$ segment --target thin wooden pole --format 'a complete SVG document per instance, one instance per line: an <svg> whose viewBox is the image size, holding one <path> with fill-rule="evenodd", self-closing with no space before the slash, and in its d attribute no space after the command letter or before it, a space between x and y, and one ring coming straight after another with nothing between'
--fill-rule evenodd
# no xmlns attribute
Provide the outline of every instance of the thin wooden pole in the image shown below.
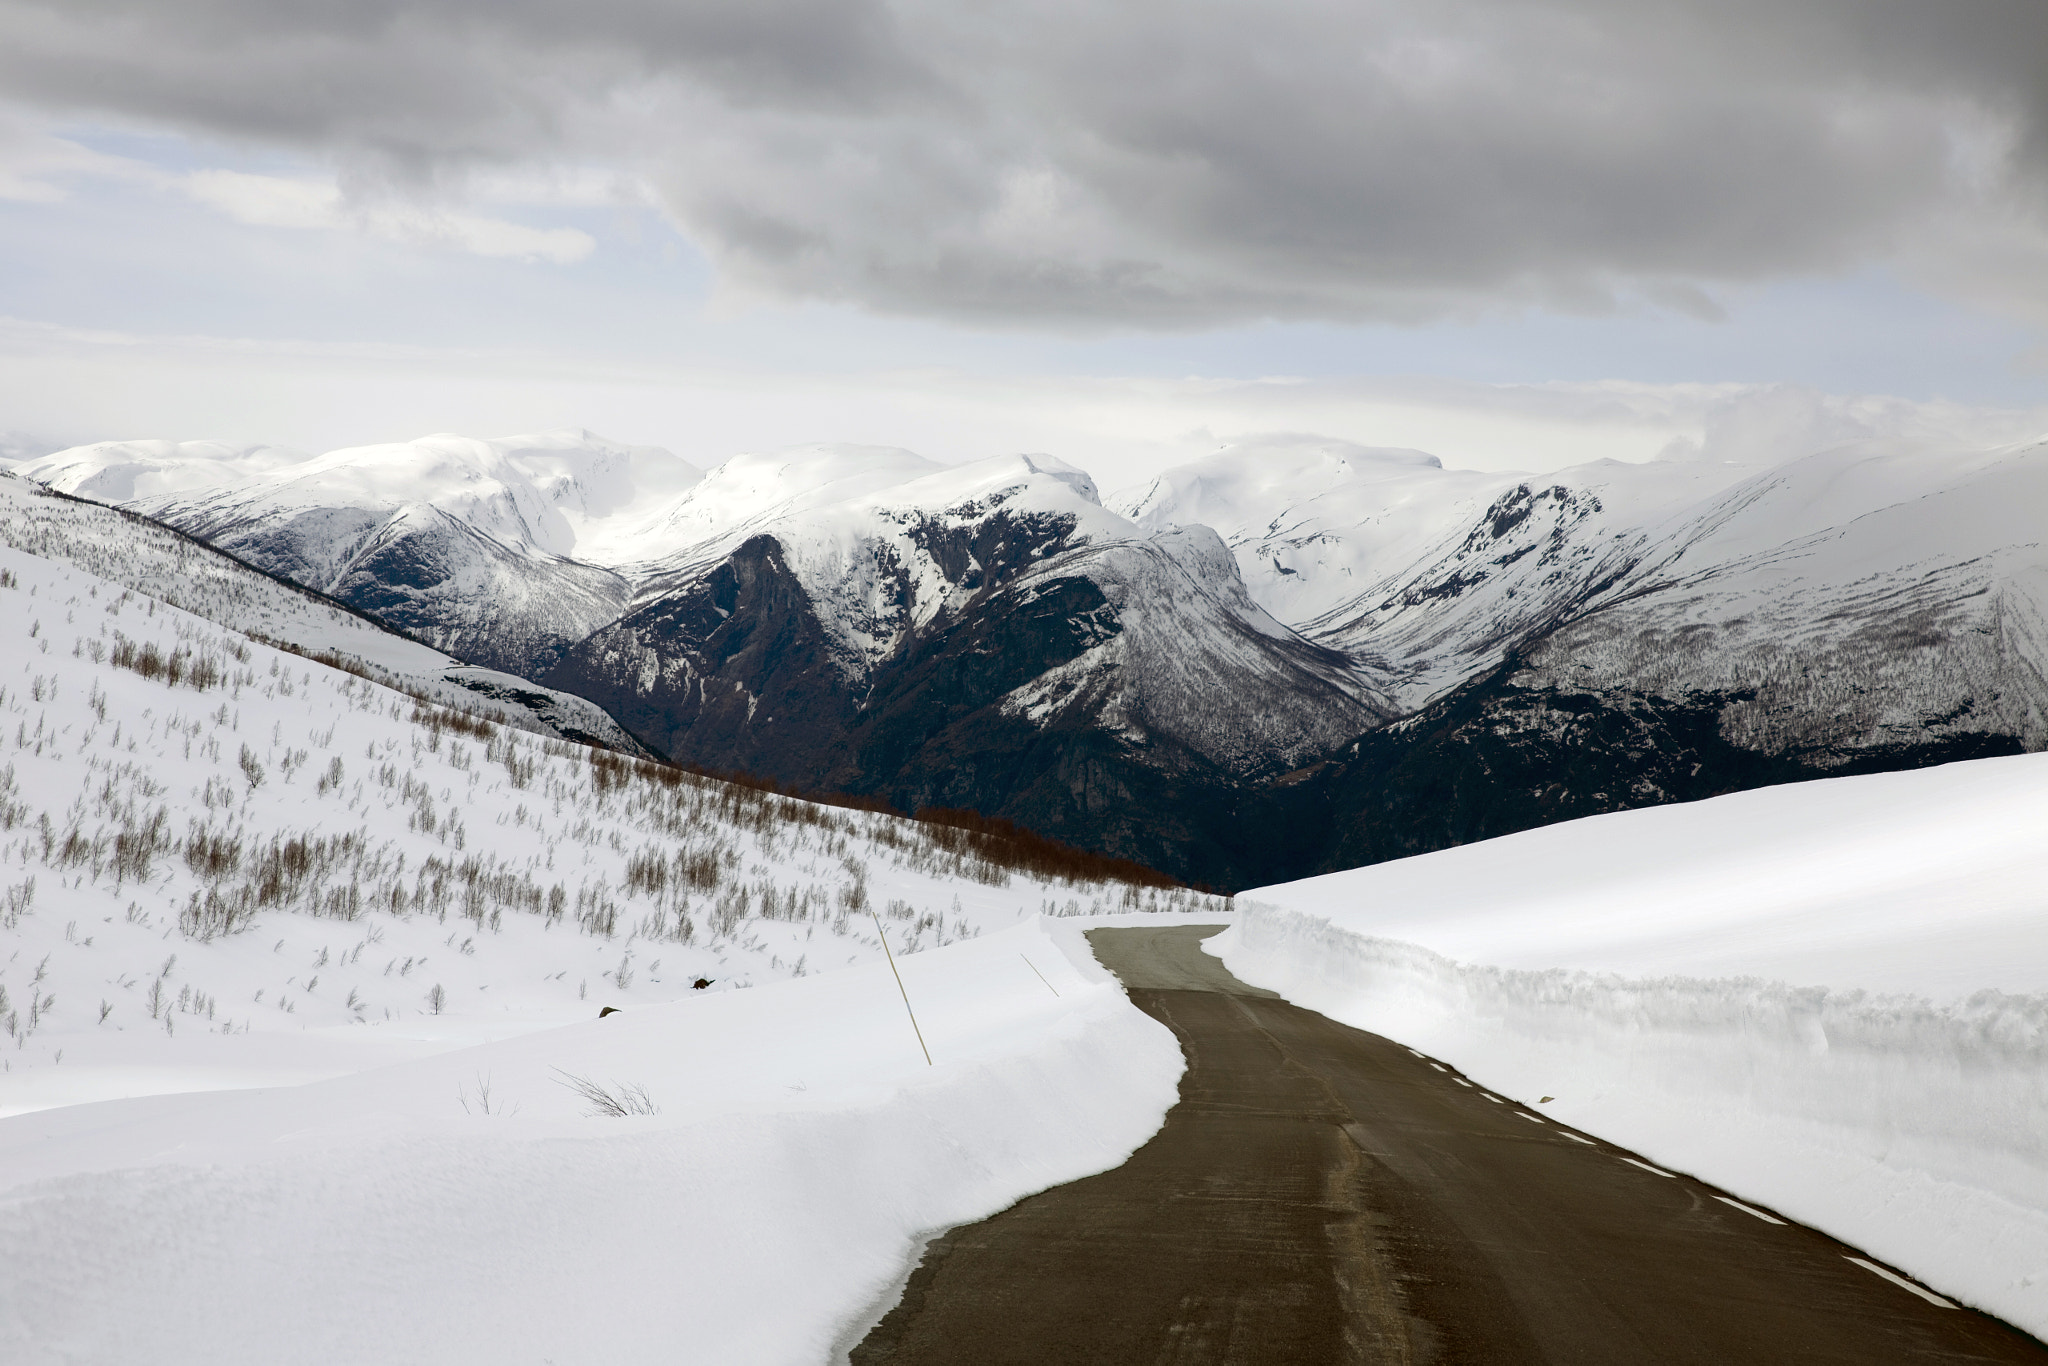
<svg viewBox="0 0 2048 1366"><path fill-rule="evenodd" d="M933 1065L928 1047L923 1039L901 977L893 962L893 955L887 943L886 932L878 914L871 908L871 915L875 920L887 960L898 985L915 1034L929 1066Z"/></svg>
<svg viewBox="0 0 2048 1366"><path fill-rule="evenodd" d="M1061 995L1035 966L1028 957L1020 952L1020 956L1040 979L1056 997Z"/></svg>

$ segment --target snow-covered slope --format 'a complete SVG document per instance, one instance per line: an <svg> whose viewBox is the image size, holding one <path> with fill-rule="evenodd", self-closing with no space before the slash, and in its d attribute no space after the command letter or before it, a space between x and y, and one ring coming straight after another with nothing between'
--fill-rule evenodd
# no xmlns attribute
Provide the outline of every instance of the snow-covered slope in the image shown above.
<svg viewBox="0 0 2048 1366"><path fill-rule="evenodd" d="M70 498L52 496L35 485L0 472L0 544L76 568L145 598L182 608L217 625L333 663L423 699L469 711L524 730L638 754L645 752L600 708L581 697L538 686L521 677L459 663L437 649L383 629L359 613L252 569L202 544L137 516Z"/></svg>
<svg viewBox="0 0 2048 1366"><path fill-rule="evenodd" d="M463 658L514 672L535 673L560 649L616 615L630 590L626 579L573 555L582 538L601 542L615 520L641 516L648 505L675 501L702 475L665 451L624 446L573 430L486 440L444 435L295 459L268 449L234 453L211 443L128 442L78 448L29 464L21 472L66 492L122 504L188 532L279 575L352 604Z"/></svg>
<svg viewBox="0 0 2048 1366"><path fill-rule="evenodd" d="M304 453L282 447L266 446L240 447L217 441L136 440L100 442L14 462L14 470L21 476L82 498L111 503L183 493L204 492L253 480L306 461Z"/></svg>
<svg viewBox="0 0 2048 1366"><path fill-rule="evenodd" d="M1116 1166L1152 1134L1175 1097L1182 1061L1172 1034L1136 1010L1063 927L1037 921L899 961L935 1063L922 1058L889 969L879 962L756 990L628 1009L622 1014L307 1086L114 1102L0 1120L0 1251L11 1267L0 1305L0 1357L17 1366L219 1366L602 1361L617 1366L696 1361L732 1366L827 1366L837 1339L864 1331L863 1309L894 1291L932 1229L980 1219L1037 1190ZM656 1113L598 1115L565 1081L582 1078Z"/></svg>
<svg viewBox="0 0 2048 1366"><path fill-rule="evenodd" d="M694 563L717 558L759 528L779 518L864 498L875 492L942 471L945 466L900 448L826 443L762 453L740 452L711 470L702 481L674 500L653 504L630 519L622 519L602 544L584 544L578 553L595 562L629 569L644 562Z"/></svg>
<svg viewBox="0 0 2048 1366"><path fill-rule="evenodd" d="M14 643L0 697L0 855L7 899L0 915L0 1019L9 1037L0 1107L19 1109L154 1088L289 1079L586 1016L598 1007L674 999L708 976L716 989L857 962L880 952L869 907L885 918L901 952L974 935L1043 912L1195 904L1206 899L1028 876L994 863L951 831L777 798L489 722L485 710L454 712L249 637L63 561L0 546L0 637ZM38 494L41 501L111 519L119 514ZM311 1048L266 1037L310 1032Z"/></svg>
<svg viewBox="0 0 2048 1366"><path fill-rule="evenodd" d="M1677 701L1719 693L1722 734L1738 745L1765 752L1808 751L1821 769L1889 745L1977 734L2009 736L2031 751L2048 744L2048 442L1981 452L1871 445L1820 453L1753 477L1678 519L1610 597L1529 652L1524 684L1593 692L1624 689Z"/></svg>
<svg viewBox="0 0 2048 1366"><path fill-rule="evenodd" d="M1230 544L1251 595L1277 617L1318 642L1385 665L1393 674L1395 695L1406 710L1496 664L1504 652L1570 615L1642 560L1662 519L1754 473L1754 467L1693 461L1629 464L1608 460L1540 476L1443 470L1437 458L1418 451L1368 448L1322 438L1273 436L1242 442L1113 497L1110 504L1145 528L1210 525Z"/></svg>
<svg viewBox="0 0 2048 1366"><path fill-rule="evenodd" d="M2048 755L2030 755L1775 787L1694 803L1608 815L1242 894L1240 922L1218 949L1236 973L1313 1008L1455 1062L1490 1087L1566 1120L1864 1245L1952 1296L2048 1333L2048 954Z"/></svg>

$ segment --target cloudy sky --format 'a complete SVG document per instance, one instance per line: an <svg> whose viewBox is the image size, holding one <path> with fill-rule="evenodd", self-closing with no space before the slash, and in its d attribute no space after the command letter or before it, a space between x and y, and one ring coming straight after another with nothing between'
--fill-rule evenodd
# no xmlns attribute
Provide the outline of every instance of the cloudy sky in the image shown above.
<svg viewBox="0 0 2048 1366"><path fill-rule="evenodd" d="M1641 459L1714 430L1796 442L1904 423L2017 433L2048 406L2048 4L1993 0L893 0L0 0L0 427L25 444L149 435L279 441L314 448L452 429L483 433L575 423L711 461L732 449L830 438L910 444L943 459L1035 448L1139 471L1248 431L1290 429L1441 450L1458 464L1557 464L1595 454Z"/></svg>

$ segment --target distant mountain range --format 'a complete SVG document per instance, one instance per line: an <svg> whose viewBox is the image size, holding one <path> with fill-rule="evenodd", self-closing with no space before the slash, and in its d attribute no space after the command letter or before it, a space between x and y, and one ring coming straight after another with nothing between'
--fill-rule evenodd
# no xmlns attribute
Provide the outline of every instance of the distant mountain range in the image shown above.
<svg viewBox="0 0 2048 1366"><path fill-rule="evenodd" d="M1014 456L949 468L896 449L834 445L735 457L706 474L667 454L571 431L487 441L447 436L312 456L207 443L109 442L15 464L28 477L147 515L368 613L464 659L596 701L645 744L680 761L917 806L967 807L1218 886L1247 885L1436 848L1580 815L1790 780L2042 748L2048 737L2048 445L1973 452L1865 444L1770 467L1698 462L1597 463L1541 476L1445 471L1432 456L1302 437L1245 442L1105 500L1085 473L1045 456Z"/></svg>

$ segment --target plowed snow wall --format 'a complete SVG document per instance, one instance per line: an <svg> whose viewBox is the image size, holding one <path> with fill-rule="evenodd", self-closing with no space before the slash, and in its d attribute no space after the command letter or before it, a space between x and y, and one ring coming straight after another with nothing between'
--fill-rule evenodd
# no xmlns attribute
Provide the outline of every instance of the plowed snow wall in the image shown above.
<svg viewBox="0 0 2048 1366"><path fill-rule="evenodd" d="M1565 970L1531 971L1457 962L1417 945L1359 934L1325 918L1239 899L1239 925L1211 942L1234 974L1311 1009L1442 1058L1491 1088L1549 1114L1861 1246L1957 1299L2048 1337L2048 997L1987 991L1945 1008L1916 997L1799 987L1762 979L1626 978Z"/></svg>

